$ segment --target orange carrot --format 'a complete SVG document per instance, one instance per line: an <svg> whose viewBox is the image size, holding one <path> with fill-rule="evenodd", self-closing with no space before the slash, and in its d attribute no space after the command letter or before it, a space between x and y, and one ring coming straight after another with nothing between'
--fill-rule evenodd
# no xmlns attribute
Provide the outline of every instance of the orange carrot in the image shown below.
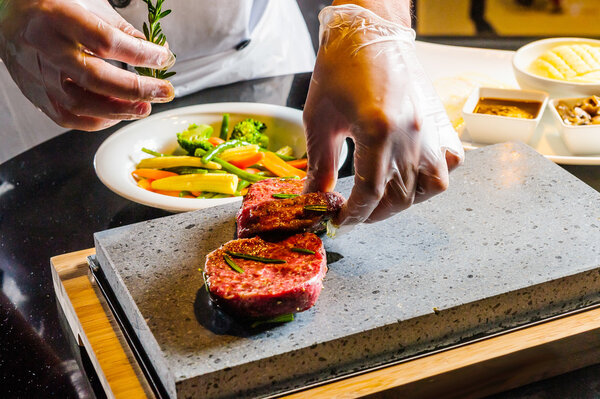
<svg viewBox="0 0 600 399"><path fill-rule="evenodd" d="M157 190L151 190L154 192L160 194L166 195L168 196L179 197L179 195L180 191L175 191ZM191 198L193 198L192 196Z"/></svg>
<svg viewBox="0 0 600 399"><path fill-rule="evenodd" d="M300 159L289 161L288 160L287 164L295 168L302 169L306 169L307 167L307 162L308 162L307 158L302 158L304 159Z"/></svg>
<svg viewBox="0 0 600 399"><path fill-rule="evenodd" d="M165 171L154 169L147 169L137 169L132 172L132 175L142 178L152 179L154 180L173 176L177 176L177 174L173 172Z"/></svg>
<svg viewBox="0 0 600 399"><path fill-rule="evenodd" d="M254 174L261 172L261 170L256 168L255 168L248 167L243 170L249 173Z"/></svg>
<svg viewBox="0 0 600 399"><path fill-rule="evenodd" d="M265 152L265 158L260 162L264 167L277 176L281 177L285 177L296 176L300 178L306 177L306 172L302 170L293 167L289 165L274 153L270 152Z"/></svg>
<svg viewBox="0 0 600 399"><path fill-rule="evenodd" d="M151 185L152 179L147 179L143 178L139 180L138 179L137 185L142 188L147 190L152 191L150 187Z"/></svg>
<svg viewBox="0 0 600 399"><path fill-rule="evenodd" d="M217 146L225 142L225 140L224 140L219 137L213 136L215 137L210 137L208 140L209 143L215 146Z"/></svg>
<svg viewBox="0 0 600 399"><path fill-rule="evenodd" d="M191 193L194 197L198 197L202 195L204 193L201 191L191 191Z"/></svg>
<svg viewBox="0 0 600 399"><path fill-rule="evenodd" d="M258 153L247 156L248 157L241 158L234 160L230 160L229 163L241 169L244 169L250 166L258 163L263 160L265 156L265 152L258 152Z"/></svg>

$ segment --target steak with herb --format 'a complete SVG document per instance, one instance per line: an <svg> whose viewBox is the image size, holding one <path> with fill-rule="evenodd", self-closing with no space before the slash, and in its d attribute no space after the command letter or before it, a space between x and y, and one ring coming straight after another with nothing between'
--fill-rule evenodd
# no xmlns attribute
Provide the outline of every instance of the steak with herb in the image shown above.
<svg viewBox="0 0 600 399"><path fill-rule="evenodd" d="M269 242L257 237L230 241L208 255L203 272L205 282L212 300L230 314L245 318L268 318L306 310L314 305L322 289L322 281L327 270L325 252L322 242L314 233L305 233L292 236L280 242Z"/></svg>
<svg viewBox="0 0 600 399"><path fill-rule="evenodd" d="M324 223L336 215L340 210L345 200L339 193L331 192L324 193L320 192L302 194L304 180L292 179L269 179L253 183L243 201L242 206L237 215L237 238L251 237L257 235L292 234L303 232L317 232L324 230Z"/></svg>

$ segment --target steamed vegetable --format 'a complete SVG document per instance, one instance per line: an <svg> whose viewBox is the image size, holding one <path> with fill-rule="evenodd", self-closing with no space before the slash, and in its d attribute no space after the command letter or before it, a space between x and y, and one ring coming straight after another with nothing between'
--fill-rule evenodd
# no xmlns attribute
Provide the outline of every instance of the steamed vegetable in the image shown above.
<svg viewBox="0 0 600 399"><path fill-rule="evenodd" d="M302 178L306 177L306 172L302 170L295 168L284 161L280 158L274 153L270 152L265 152L265 158L260 162L264 167L277 176L282 177L294 176Z"/></svg>
<svg viewBox="0 0 600 399"><path fill-rule="evenodd" d="M267 127L264 123L254 119L248 118L236 124L233 129L231 136L231 139L236 139L245 141L251 144L257 144L261 147L267 149L269 142L269 138L263 133Z"/></svg>
<svg viewBox="0 0 600 399"><path fill-rule="evenodd" d="M205 174L198 174L184 175L169 177L152 181L151 188L155 190L182 191L208 191L216 193L228 194L232 195L236 193L239 180L236 175L228 174L221 174L207 173Z"/></svg>
<svg viewBox="0 0 600 399"><path fill-rule="evenodd" d="M209 125L202 125L190 124L186 130L180 133L177 133L177 140L180 146L189 154L194 154L194 151L198 148L209 150L214 146L209 141L209 139L213 133L213 127Z"/></svg>
<svg viewBox="0 0 600 399"><path fill-rule="evenodd" d="M203 163L201 158L190 156L170 156L166 157L159 157L142 159L137 166L138 169L143 169L147 168L156 169L163 169L179 167L200 167L208 169L221 169L221 166L214 162Z"/></svg>
<svg viewBox="0 0 600 399"><path fill-rule="evenodd" d="M220 132L219 138L224 141L227 140L228 133L229 127L229 114L225 113L223 116Z"/></svg>

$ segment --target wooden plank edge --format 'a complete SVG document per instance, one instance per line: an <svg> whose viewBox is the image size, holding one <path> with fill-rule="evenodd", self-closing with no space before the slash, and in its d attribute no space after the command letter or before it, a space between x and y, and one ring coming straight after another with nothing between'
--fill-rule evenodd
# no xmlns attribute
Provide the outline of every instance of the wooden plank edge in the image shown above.
<svg viewBox="0 0 600 399"><path fill-rule="evenodd" d="M88 279L88 266L86 260L88 256L95 254L94 248L61 255L51 258L51 268L57 300L63 310L73 334L79 343L87 352L101 384L108 398L116 398L115 392L122 392L122 397L144 397L153 396L150 388L124 339L120 330L108 308L102 301L99 294L93 287L90 281L86 280L90 287L85 287L85 292L81 291L70 293L74 295L84 295L94 298L94 302L103 309L103 313L98 315L104 325L108 324L114 333L113 341L117 341L118 352L105 353L105 348L98 348L100 352L95 351L78 314L73 305L71 297L63 282L73 282L77 279L83 278ZM119 363L132 369L125 373L130 376L132 372L138 380L128 384L133 389L125 388L113 387L101 365L101 361L98 357L101 353L102 359L116 358L124 360ZM113 378L112 384L121 383L120 378ZM144 391L145 395L140 395L140 390ZM88 331L93 335L94 331Z"/></svg>
<svg viewBox="0 0 600 399"><path fill-rule="evenodd" d="M460 398L479 397L503 391L598 363L600 356L600 308L591 310L554 320L445 351L326 384L285 396L286 399L353 398L371 396L379 398L411 397Z"/></svg>

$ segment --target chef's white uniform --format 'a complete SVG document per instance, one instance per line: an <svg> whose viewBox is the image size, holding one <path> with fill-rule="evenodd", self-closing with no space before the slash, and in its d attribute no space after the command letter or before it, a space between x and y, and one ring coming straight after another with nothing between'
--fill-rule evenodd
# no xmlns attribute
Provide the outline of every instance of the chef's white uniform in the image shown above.
<svg viewBox="0 0 600 399"><path fill-rule="evenodd" d="M178 73L170 79L175 88L176 96L182 96L205 88L243 80L312 71L315 58L308 31L295 0L167 0L164 6L174 11L161 22L168 39L170 47L177 56L177 62L173 69ZM2 64L0 70L0 163L30 148L67 130L56 125L24 97ZM140 0L132 0L129 6L117 10L136 27L140 28L147 15L146 5Z"/></svg>

